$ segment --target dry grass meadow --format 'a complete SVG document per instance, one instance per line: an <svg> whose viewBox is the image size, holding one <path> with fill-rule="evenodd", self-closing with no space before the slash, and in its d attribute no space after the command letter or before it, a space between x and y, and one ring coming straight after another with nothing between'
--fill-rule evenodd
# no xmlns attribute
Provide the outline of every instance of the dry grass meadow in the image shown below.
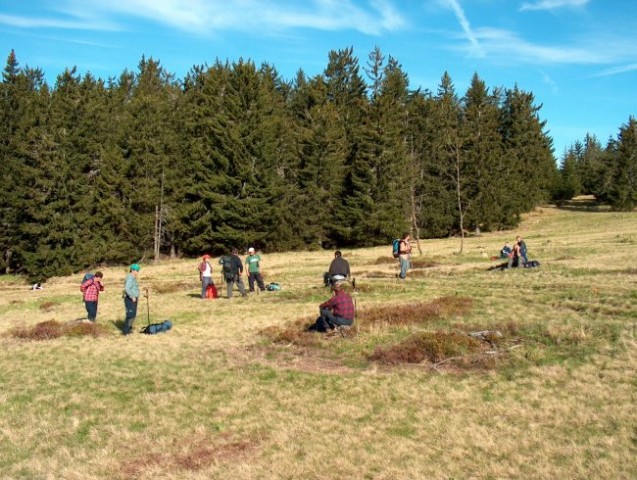
<svg viewBox="0 0 637 480"><path fill-rule="evenodd" d="M416 267L404 283L396 281L397 265L390 258L390 247L344 250L356 278L357 327L331 339L304 331L329 293L322 285L322 275L333 255L329 251L263 255L264 280L280 282L283 290L207 301L198 298L197 258L143 265L138 281L150 290L150 299L140 304L135 330L150 322L171 319L174 329L164 334L121 336L119 329L124 313L120 294L126 269L104 267L106 289L100 300L97 327L76 322L85 316L78 286L82 275L48 280L42 291L32 291L20 278L0 276L0 479L540 479L637 478L637 213L614 213L589 207L584 200L561 209L546 206L526 216L518 231L492 233L466 239L464 255L457 255L458 238L422 242L423 255L414 257ZM518 233L526 238L530 258L541 261L540 268L505 271L487 271L504 241L512 241Z"/></svg>

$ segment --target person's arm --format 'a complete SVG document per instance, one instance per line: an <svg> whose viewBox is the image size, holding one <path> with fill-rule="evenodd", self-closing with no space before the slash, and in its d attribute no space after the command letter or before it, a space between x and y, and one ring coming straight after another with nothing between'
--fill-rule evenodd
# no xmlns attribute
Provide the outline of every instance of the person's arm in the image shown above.
<svg viewBox="0 0 637 480"><path fill-rule="evenodd" d="M335 296L332 296L331 298L324 302L319 305L319 309L323 309L326 308L331 310L334 306L335 300Z"/></svg>

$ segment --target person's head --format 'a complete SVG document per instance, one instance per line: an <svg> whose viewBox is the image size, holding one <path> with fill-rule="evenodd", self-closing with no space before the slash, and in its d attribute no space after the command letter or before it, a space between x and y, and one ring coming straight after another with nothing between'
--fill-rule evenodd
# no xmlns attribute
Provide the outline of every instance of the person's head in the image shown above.
<svg viewBox="0 0 637 480"><path fill-rule="evenodd" d="M342 252L340 251L336 251L334 255L335 255L335 258L341 258L342 254Z"/></svg>
<svg viewBox="0 0 637 480"><path fill-rule="evenodd" d="M407 241L410 240L410 236L409 232L405 232L403 236L403 239Z"/></svg>
<svg viewBox="0 0 637 480"><path fill-rule="evenodd" d="M238 255L238 249L236 248L232 248L231 253L233 255Z"/></svg>
<svg viewBox="0 0 637 480"><path fill-rule="evenodd" d="M255 252L255 251L254 247L249 247L248 252L250 254L254 254Z"/></svg>
<svg viewBox="0 0 637 480"><path fill-rule="evenodd" d="M343 288L343 282L341 281L337 281L332 284L332 290L336 292L339 291L341 291Z"/></svg>
<svg viewBox="0 0 637 480"><path fill-rule="evenodd" d="M521 236L517 236L516 239L517 243L518 242L522 240L522 237Z"/></svg>
<svg viewBox="0 0 637 480"><path fill-rule="evenodd" d="M136 275L139 273L140 269L140 265L135 263L130 266L130 273Z"/></svg>
<svg viewBox="0 0 637 480"><path fill-rule="evenodd" d="M94 276L97 278L102 279L103 277L103 273L101 271L97 271Z"/></svg>
<svg viewBox="0 0 637 480"><path fill-rule="evenodd" d="M504 246L508 247L509 246L509 242L505 242Z"/></svg>
<svg viewBox="0 0 637 480"><path fill-rule="evenodd" d="M206 261L210 259L211 258L209 254L204 254L202 257L203 261Z"/></svg>

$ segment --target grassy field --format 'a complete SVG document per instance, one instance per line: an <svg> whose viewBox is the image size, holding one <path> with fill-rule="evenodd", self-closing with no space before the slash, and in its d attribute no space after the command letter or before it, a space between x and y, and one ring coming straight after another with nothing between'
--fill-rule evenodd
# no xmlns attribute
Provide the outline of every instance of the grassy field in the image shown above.
<svg viewBox="0 0 637 480"><path fill-rule="evenodd" d="M0 277L0 478L85 479L370 479L637 478L637 213L612 213L575 202L566 208L544 207L527 216L517 231L492 233L466 239L464 255L457 255L459 239L425 241L408 280L396 281L397 265L390 257L390 247L344 250L356 279L357 327L346 335L329 338L303 331L329 293L322 285L322 274L333 256L329 251L263 255L264 280L280 282L283 290L212 301L200 300L196 258L142 266L138 282L151 290L148 302L142 300L135 327L170 318L175 328L165 334L122 336L118 327L125 316L121 296L125 268L106 268L96 328L76 322L86 316L79 290L81 275L50 279L41 291L33 291L18 277ZM504 271L487 271L504 241L513 241L517 233L526 239L530 258L541 261L540 268ZM44 321L62 328L57 339L36 334ZM468 334L488 330L483 340Z"/></svg>

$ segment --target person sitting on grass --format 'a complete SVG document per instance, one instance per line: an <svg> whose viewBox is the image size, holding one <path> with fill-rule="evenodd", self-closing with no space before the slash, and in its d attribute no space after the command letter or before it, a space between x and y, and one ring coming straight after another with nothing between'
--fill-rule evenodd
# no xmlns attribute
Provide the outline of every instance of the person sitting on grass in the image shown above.
<svg viewBox="0 0 637 480"><path fill-rule="evenodd" d="M335 251L334 258L331 263L327 272L324 273L324 286L326 287L330 286L334 282L347 279L351 276L350 267L348 261L342 257L342 251Z"/></svg>
<svg viewBox="0 0 637 480"><path fill-rule="evenodd" d="M353 323L355 311L353 300L351 296L343 290L343 282L337 281L332 284L333 297L319 305L320 314L315 323L308 329L311 331L325 332L329 335L333 335L337 333L336 327L341 326L349 326Z"/></svg>
<svg viewBox="0 0 637 480"><path fill-rule="evenodd" d="M512 249L507 241L504 245L500 252L500 258L504 259L505 258L509 258L509 257L512 252Z"/></svg>

